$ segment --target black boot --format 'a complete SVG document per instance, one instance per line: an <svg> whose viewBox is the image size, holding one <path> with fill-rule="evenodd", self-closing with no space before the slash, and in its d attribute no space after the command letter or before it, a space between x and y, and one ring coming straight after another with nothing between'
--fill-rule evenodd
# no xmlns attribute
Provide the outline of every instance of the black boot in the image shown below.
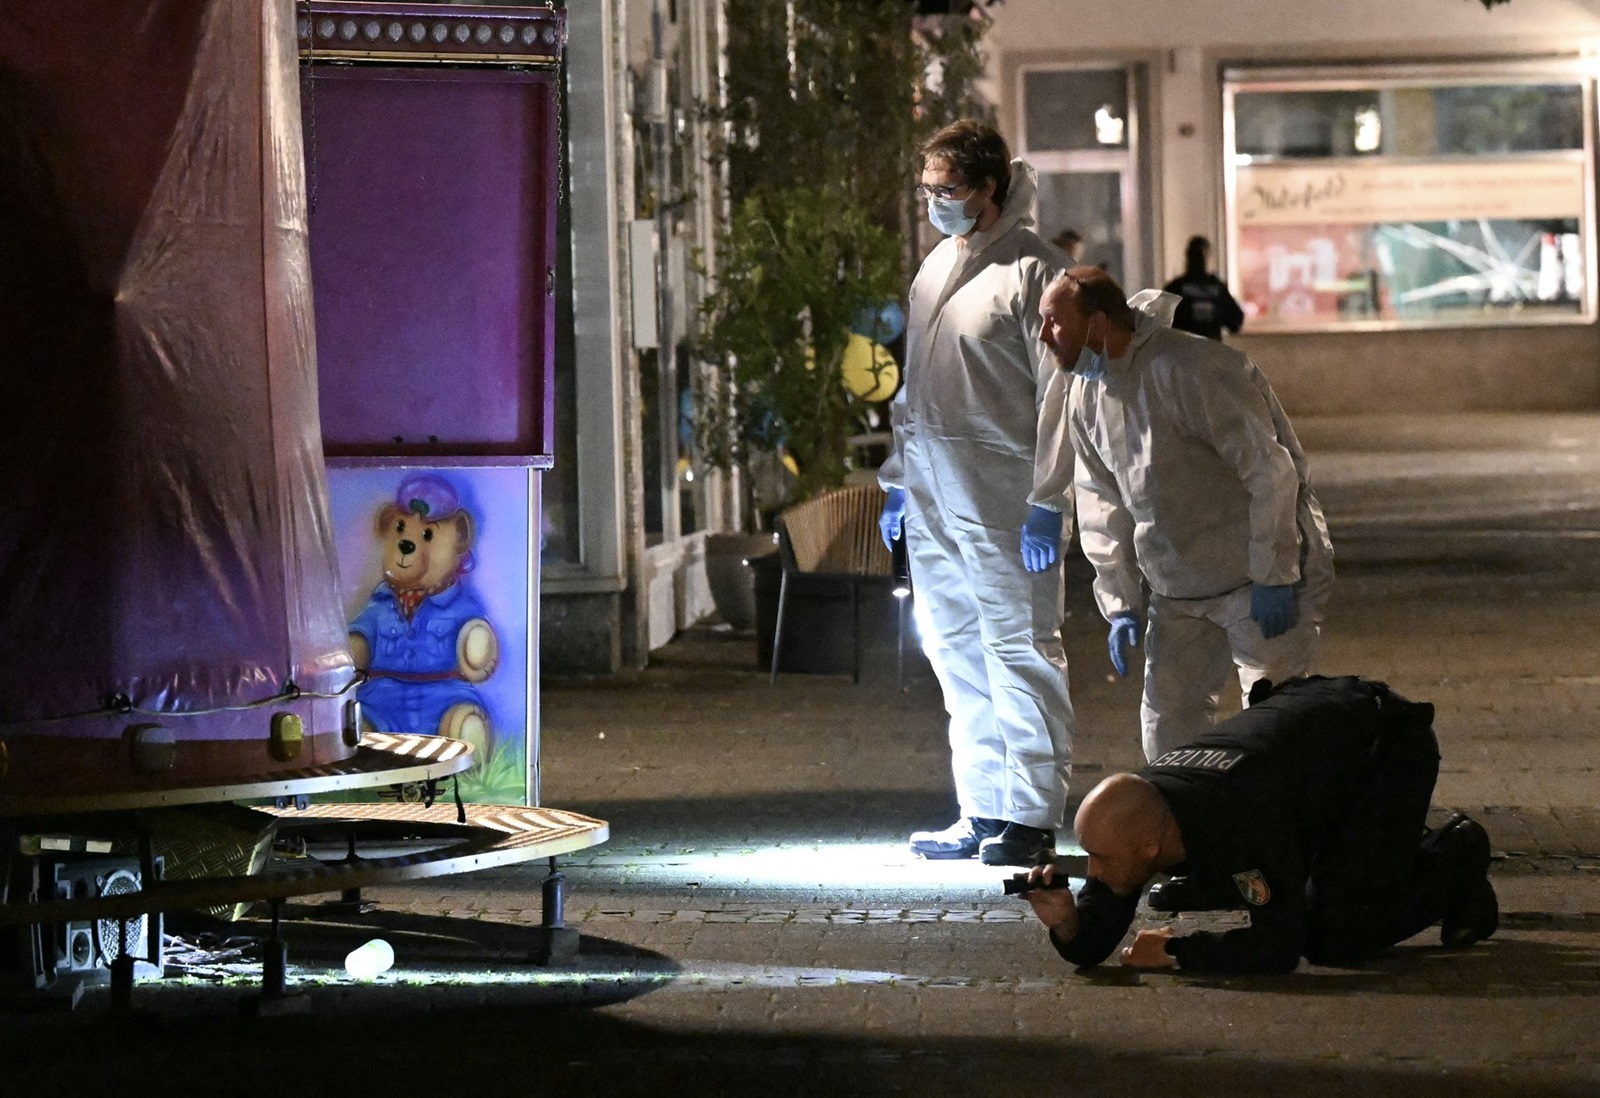
<svg viewBox="0 0 1600 1098"><path fill-rule="evenodd" d="M1021 866L1030 867L1040 863L1041 856L1047 858L1054 855L1055 836L1053 831L1035 828L1008 821L1000 835L981 841L979 855L982 864L996 866Z"/></svg>
<svg viewBox="0 0 1600 1098"><path fill-rule="evenodd" d="M1424 845L1437 851L1445 887L1445 898L1440 941L1448 948L1464 948L1491 936L1498 929L1498 901L1488 877L1491 854L1490 841L1484 829L1465 815L1455 812L1425 840Z"/></svg>

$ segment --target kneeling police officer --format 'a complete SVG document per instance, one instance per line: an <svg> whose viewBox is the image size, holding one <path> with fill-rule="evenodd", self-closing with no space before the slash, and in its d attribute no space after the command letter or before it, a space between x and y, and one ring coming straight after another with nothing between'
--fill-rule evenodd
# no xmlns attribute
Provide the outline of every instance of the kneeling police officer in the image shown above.
<svg viewBox="0 0 1600 1098"><path fill-rule="evenodd" d="M1498 926L1498 903L1488 879L1490 844L1482 826L1457 813L1431 832L1424 824L1440 763L1431 704L1409 702L1379 683L1353 678L1310 678L1256 686L1247 709L1137 772L1112 775L1090 792L1076 815L1077 838L1088 855L1088 881L1076 898L1055 879L1056 865L1042 866L1016 878L1061 956L1077 965L1103 962L1127 933L1147 880L1164 871L1174 878L1152 890L1151 907L1168 910L1243 908L1250 924L1239 929L1174 936L1170 929L1142 930L1121 954L1124 965L1212 972L1286 972L1303 957L1322 965L1355 965L1439 922L1443 945L1459 949L1491 935Z"/></svg>

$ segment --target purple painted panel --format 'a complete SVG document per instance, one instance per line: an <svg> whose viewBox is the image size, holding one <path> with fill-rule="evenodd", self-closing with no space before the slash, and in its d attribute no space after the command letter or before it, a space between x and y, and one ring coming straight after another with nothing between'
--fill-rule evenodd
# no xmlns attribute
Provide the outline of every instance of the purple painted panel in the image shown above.
<svg viewBox="0 0 1600 1098"><path fill-rule="evenodd" d="M554 87L550 74L488 70L316 66L303 86L321 411L325 444L330 455L528 455L548 453L547 387L551 312L547 272L553 235Z"/></svg>

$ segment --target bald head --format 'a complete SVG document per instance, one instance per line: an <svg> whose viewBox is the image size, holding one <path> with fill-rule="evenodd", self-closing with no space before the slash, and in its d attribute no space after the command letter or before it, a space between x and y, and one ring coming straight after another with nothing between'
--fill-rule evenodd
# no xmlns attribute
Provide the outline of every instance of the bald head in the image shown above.
<svg viewBox="0 0 1600 1098"><path fill-rule="evenodd" d="M1076 266L1066 271L1053 282L1050 288L1072 303L1081 315L1087 318L1096 313L1104 313L1112 325L1131 331L1136 324L1132 309L1127 305L1125 292L1118 282L1104 269L1092 266Z"/></svg>
<svg viewBox="0 0 1600 1098"><path fill-rule="evenodd" d="M1173 844L1181 853L1181 837L1177 833L1176 822L1164 798L1148 781L1132 773L1119 773L1106 778L1086 796L1075 818L1077 840L1090 857L1089 875L1102 881L1118 896L1137 892L1154 873L1172 863Z"/></svg>
<svg viewBox="0 0 1600 1098"><path fill-rule="evenodd" d="M1119 357L1127 347L1135 327L1136 319L1118 283L1105 271L1097 267L1078 266L1060 275L1045 289L1040 306L1041 329L1040 339L1050 351L1060 369L1071 371L1078 367L1079 357L1085 350Z"/></svg>

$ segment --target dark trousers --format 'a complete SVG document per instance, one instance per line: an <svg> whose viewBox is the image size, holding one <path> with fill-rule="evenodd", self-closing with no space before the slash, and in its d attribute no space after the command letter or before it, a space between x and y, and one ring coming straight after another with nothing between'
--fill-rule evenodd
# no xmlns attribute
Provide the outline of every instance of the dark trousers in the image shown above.
<svg viewBox="0 0 1600 1098"><path fill-rule="evenodd" d="M1313 864L1307 887L1308 930L1304 954L1314 964L1347 965L1364 962L1438 921L1443 913L1443 875L1435 857L1420 850L1441 756L1431 727L1432 705L1405 702L1391 695L1393 702L1385 706L1384 723L1373 749L1371 785Z"/></svg>

